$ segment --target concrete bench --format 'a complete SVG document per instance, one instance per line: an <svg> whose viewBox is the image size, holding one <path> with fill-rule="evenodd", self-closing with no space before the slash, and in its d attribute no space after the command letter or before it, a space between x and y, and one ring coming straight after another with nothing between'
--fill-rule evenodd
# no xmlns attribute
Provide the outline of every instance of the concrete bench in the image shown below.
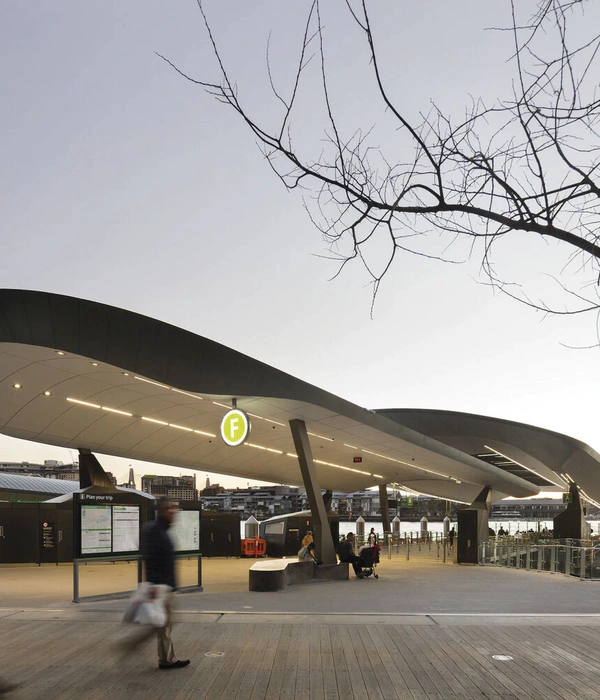
<svg viewBox="0 0 600 700"><path fill-rule="evenodd" d="M347 580L349 576L348 563L342 562L332 565L318 565L311 561L298 561L294 559L282 559L256 562L249 570L249 591L262 592L285 590L288 586L311 582L315 580Z"/></svg>

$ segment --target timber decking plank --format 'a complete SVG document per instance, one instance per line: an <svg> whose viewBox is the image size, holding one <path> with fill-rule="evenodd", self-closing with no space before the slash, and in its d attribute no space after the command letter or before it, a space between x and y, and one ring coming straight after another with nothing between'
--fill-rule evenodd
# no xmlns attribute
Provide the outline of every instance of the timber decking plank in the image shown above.
<svg viewBox="0 0 600 700"><path fill-rule="evenodd" d="M385 700L385 696L379 684L378 678L370 661L369 652L363 641L363 635L365 635L367 640L371 638L365 634L367 630L362 626L354 626L354 634L350 636L358 668L360 671L365 688L370 699L378 699Z"/></svg>
<svg viewBox="0 0 600 700"><path fill-rule="evenodd" d="M299 639L297 646L297 670L294 696L295 700L310 700L310 657L311 637L309 625L299 625L300 630Z"/></svg>
<svg viewBox="0 0 600 700"><path fill-rule="evenodd" d="M385 672L395 695L390 697L414 698L414 697L398 668L388 648L392 644L385 626L377 627L369 626L370 641L373 647L373 655L378 657L378 668L382 668Z"/></svg>
<svg viewBox="0 0 600 700"><path fill-rule="evenodd" d="M323 690L323 696L324 700L344 700L339 693L336 678L332 645L329 626L325 625L319 625L320 652L321 658Z"/></svg>
<svg viewBox="0 0 600 700"><path fill-rule="evenodd" d="M508 635L505 630L498 630L497 639L503 641L507 648L516 648L515 659L517 668L522 678L527 679L542 692L546 688L558 697L568 700L573 697L574 686L578 689L578 693L588 694L586 684L581 682L577 676L573 677L570 682L565 681L562 674L571 672L573 667L569 664L562 664L556 660L549 660L540 651L543 645L548 643L545 634L540 635L539 629L533 626L521 627L521 639L514 639L513 635ZM555 655L560 651L559 647L553 646ZM590 696L597 697L597 693Z"/></svg>
<svg viewBox="0 0 600 700"><path fill-rule="evenodd" d="M208 644L206 639L199 640L196 648L192 647L192 651L196 650L195 654L191 653L192 676L183 687L181 693L181 700L187 697L184 693L193 690L195 700L199 698L212 698L213 687L217 679L231 664L230 653L231 649L235 644L240 632L236 628L230 629L228 625L215 625L207 630ZM206 656L206 653L223 653L223 656Z"/></svg>
<svg viewBox="0 0 600 700"><path fill-rule="evenodd" d="M352 697L356 700L369 700L369 692L364 682L359 663L359 659L357 658L353 642L353 636L358 636L358 632L355 626L344 625L340 627L343 634L341 638L343 652L346 666L352 691Z"/></svg>
<svg viewBox="0 0 600 700"><path fill-rule="evenodd" d="M392 656L399 672L411 696L416 700L427 700L427 694L410 666L408 660L410 656L407 652L406 646L402 636L402 631L403 627L389 626L385 627L391 645L396 653Z"/></svg>
<svg viewBox="0 0 600 700"><path fill-rule="evenodd" d="M332 669L335 679L339 697L345 700L354 696L351 684L350 674L348 670L343 648L342 637L342 626L336 625L330 627L330 638L332 653L333 664Z"/></svg>
<svg viewBox="0 0 600 700"><path fill-rule="evenodd" d="M414 633L422 637L423 641L427 645L431 655L439 666L440 672L445 679L453 694L459 700L470 700L481 697L481 694L471 685L472 693L468 687L469 684L462 683L460 678L456 676L448 655L439 643L439 637L436 633L437 631L434 627L426 626L415 626Z"/></svg>
<svg viewBox="0 0 600 700"><path fill-rule="evenodd" d="M503 652L513 657L512 661L506 663L503 667L508 666L512 674L522 679L522 683L531 686L532 694L542 694L546 697L562 698L568 700L573 697L573 693L569 691L560 684L556 684L549 675L539 668L541 659L533 657L530 639L536 634L531 627L523 627L518 639L511 635L507 635L504 630L499 629L495 631L493 643L503 643ZM485 649L485 640L477 639L477 646L473 650L486 658L486 663L492 663L491 659L493 652L491 642ZM476 627L469 636L477 638L486 633L486 629L480 630ZM551 667L548 672L553 675ZM498 668L497 661L494 668ZM525 659L530 659L526 663Z"/></svg>
<svg viewBox="0 0 600 700"><path fill-rule="evenodd" d="M283 681L285 664L292 636L292 630L291 625L282 625L282 629L275 652L265 696L268 700L277 700L281 695L281 690Z"/></svg>
<svg viewBox="0 0 600 700"><path fill-rule="evenodd" d="M482 673L478 665L473 663L473 659L468 649L462 647L462 640L458 640L451 634L453 629L446 627L435 627L438 638L444 645L447 654L451 656L457 670L461 673L461 677L467 679L476 688L475 697L496 698L500 698L504 697L515 698L512 694L507 696L500 694L496 688L492 686L488 679Z"/></svg>
<svg viewBox="0 0 600 700"><path fill-rule="evenodd" d="M256 625L248 653L244 653L245 661L244 667L241 678L233 674L229 684L224 692L225 697L234 697L246 700L250 697L254 689L258 676L258 672L262 662L267 658L268 648L269 641L271 637L271 628L267 625Z"/></svg>
<svg viewBox="0 0 600 700"><path fill-rule="evenodd" d="M557 667L562 670L563 674L576 672L576 679L580 692L591 697L597 697L597 693L593 689L597 683L600 670L600 663L596 655L600 652L597 639L591 639L585 644L572 634L573 628L563 626L554 634L544 635L541 629L537 628L538 637L540 641L540 646L545 643L548 656L553 654L553 658L541 655L541 663ZM596 653L591 650L595 647Z"/></svg>
<svg viewBox="0 0 600 700"><path fill-rule="evenodd" d="M224 685L219 696L213 696L229 700L235 697L244 679L253 654L255 644L259 638L256 625L252 624L251 631L244 630L243 634L239 636L236 642L236 652L237 660Z"/></svg>
<svg viewBox="0 0 600 700"><path fill-rule="evenodd" d="M383 696L386 700L398 697L393 681L388 672L388 666L382 661L379 653L383 644L380 636L377 632L375 626L369 625L364 628L364 643L368 650L367 654L368 658L363 665L363 670L368 665L376 676L376 681Z"/></svg>
<svg viewBox="0 0 600 700"><path fill-rule="evenodd" d="M309 638L309 672L308 676L309 688L309 698L323 698L325 694L324 687L324 678L327 666L324 662L324 653L326 650L322 648L321 639L321 625L310 625L308 630Z"/></svg>
<svg viewBox="0 0 600 700"><path fill-rule="evenodd" d="M279 697L291 700L295 697L296 687L296 681L298 670L298 647L300 639L301 626L292 623L291 628L291 634L287 651L283 664L283 674Z"/></svg>
<svg viewBox="0 0 600 700"><path fill-rule="evenodd" d="M212 684L206 690L205 697L215 700L221 697L233 674L240 671L240 662L242 661L244 649L248 642L254 631L254 625L248 624L237 630L237 634L233 635L230 642L230 647L222 658L223 663L220 667L219 673L214 676Z"/></svg>
<svg viewBox="0 0 600 700"><path fill-rule="evenodd" d="M481 659L474 655L468 641L457 635L455 628L445 628L452 649L457 656L466 660L464 674L469 674L469 668L473 669L469 676L478 679L483 678L486 685L494 684L496 694L503 698L515 699L528 698L539 700L537 694L531 694L531 687L517 684L499 666L498 668L481 664Z"/></svg>
<svg viewBox="0 0 600 700"><path fill-rule="evenodd" d="M473 627L470 633L466 628L457 628L453 631L457 639L463 644L465 649L472 657L475 662L480 664L483 669L505 687L505 680L510 672L512 678L520 677L519 685L522 693L528 692L534 698L544 698L544 700L559 700L562 696L555 693L543 679L539 679L536 669L532 667L528 668L526 674L522 673L519 663L500 666L494 665L493 660L480 652L475 646L474 637L479 628ZM488 628L494 630L493 635L500 641L503 635L500 626ZM514 639L511 647L518 650L514 652L516 658L519 659L518 643ZM509 651L505 653L512 656Z"/></svg>
<svg viewBox="0 0 600 700"><path fill-rule="evenodd" d="M408 626L403 629L407 639L407 646L414 660L415 668L419 678L427 679L427 683L433 689L431 690L422 683L424 689L430 696L435 692L442 698L447 698L452 696L452 689L438 669L432 662L430 658L430 647L418 633L414 626ZM420 667L421 672L417 671Z"/></svg>
<svg viewBox="0 0 600 700"><path fill-rule="evenodd" d="M254 685L249 696L249 700L262 700L266 697L269 684L276 658L277 650L281 640L283 632L283 626L279 624L270 626L270 634L260 660L256 663L256 677Z"/></svg>

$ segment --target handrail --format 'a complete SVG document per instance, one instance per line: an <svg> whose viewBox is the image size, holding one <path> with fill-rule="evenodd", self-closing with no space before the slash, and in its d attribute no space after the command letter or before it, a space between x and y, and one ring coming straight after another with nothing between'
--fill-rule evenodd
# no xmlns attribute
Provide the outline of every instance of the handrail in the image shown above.
<svg viewBox="0 0 600 700"><path fill-rule="evenodd" d="M600 547L585 544L581 545L568 544L563 542L539 543L497 540L492 540L480 544L478 561L480 565L504 566L510 568L520 568L532 571L543 571L578 577L582 580L600 580Z"/></svg>

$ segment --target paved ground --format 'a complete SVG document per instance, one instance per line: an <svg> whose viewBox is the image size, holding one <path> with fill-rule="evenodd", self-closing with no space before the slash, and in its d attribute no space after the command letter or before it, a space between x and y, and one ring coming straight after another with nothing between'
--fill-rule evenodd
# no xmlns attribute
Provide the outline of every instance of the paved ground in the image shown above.
<svg viewBox="0 0 600 700"><path fill-rule="evenodd" d="M0 674L23 685L10 697L38 699L66 698L157 699L165 697L190 698L386 698L445 700L449 698L600 698L600 582L581 582L575 578L544 573L457 566L414 556L409 562L396 554L391 561L384 558L379 568L380 579L317 582L274 593L248 593L248 560L207 560L204 564L204 592L180 594L174 636L177 654L192 661L188 668L165 672L157 671L153 643L126 660L116 654L115 643L123 631L119 622L127 601L115 599L72 604L72 573L70 567L0 567ZM135 587L136 572L133 564L84 566L81 595L111 592ZM194 562L182 565L184 582L192 582Z"/></svg>

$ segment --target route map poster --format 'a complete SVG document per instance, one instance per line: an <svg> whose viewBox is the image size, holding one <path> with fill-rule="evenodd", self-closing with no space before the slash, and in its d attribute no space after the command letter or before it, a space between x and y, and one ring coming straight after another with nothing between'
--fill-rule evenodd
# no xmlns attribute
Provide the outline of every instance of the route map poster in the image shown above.
<svg viewBox="0 0 600 700"><path fill-rule="evenodd" d="M126 552L139 550L139 506L119 505L112 505L112 552Z"/></svg>
<svg viewBox="0 0 600 700"><path fill-rule="evenodd" d="M196 510L180 510L170 530L170 534L174 543L175 550L179 552L184 551L193 551L198 552L200 549L200 512Z"/></svg>
<svg viewBox="0 0 600 700"><path fill-rule="evenodd" d="M110 554L112 546L112 532L111 513L112 509L110 505L81 505L81 554Z"/></svg>

